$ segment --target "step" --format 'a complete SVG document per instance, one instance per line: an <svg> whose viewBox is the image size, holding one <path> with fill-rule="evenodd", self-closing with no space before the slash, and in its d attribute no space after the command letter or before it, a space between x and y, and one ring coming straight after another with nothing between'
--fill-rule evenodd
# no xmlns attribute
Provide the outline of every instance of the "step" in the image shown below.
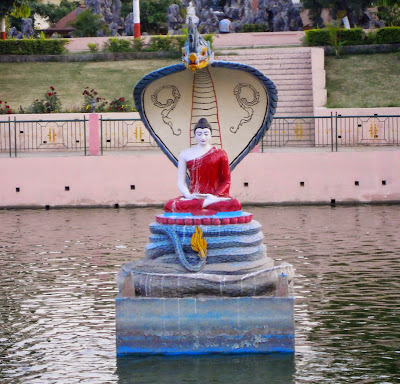
<svg viewBox="0 0 400 384"><path fill-rule="evenodd" d="M237 53L230 52L226 54L219 54L215 55L215 60L223 60L221 59L232 61L238 61L240 58L240 62L243 61L243 58L253 59L262 58L267 60L276 61L283 61L290 60L288 61L297 60L310 60L311 58L310 53L304 54L298 54L296 53L280 55L281 54L275 54L255 53L257 54Z"/></svg>
<svg viewBox="0 0 400 384"><path fill-rule="evenodd" d="M293 70L291 71L306 70L310 72L311 72L311 64L302 63L300 62L295 64L289 63L271 64L267 62L263 61L252 62L250 61L243 61L242 64L244 64L252 66L256 68L263 68L263 70L284 71Z"/></svg>
<svg viewBox="0 0 400 384"><path fill-rule="evenodd" d="M313 100L313 96L293 95L286 95L278 94L278 101L281 105L282 102L286 103L290 103L294 102L298 103L302 102L304 106L305 105L312 105Z"/></svg>
<svg viewBox="0 0 400 384"><path fill-rule="evenodd" d="M311 65L311 49L304 47L300 48L246 49L226 51L225 55L221 53L216 59L224 61L238 62L255 67L273 81L277 88L278 92L278 101L277 110L275 116L286 117L313 116L312 68ZM313 138L314 132L314 124L311 122L303 122L303 140ZM289 140L293 140L297 142L295 133L293 131L293 138L289 136ZM274 140L272 133L271 140Z"/></svg>
<svg viewBox="0 0 400 384"><path fill-rule="evenodd" d="M311 56L303 57L294 56L286 58L282 58L278 56L274 57L269 57L261 55L262 56L258 56L219 56L214 59L221 61L228 61L237 62L239 57L241 63L245 61L262 61L267 62L272 64L289 63L293 63L302 62L311 63Z"/></svg>
<svg viewBox="0 0 400 384"><path fill-rule="evenodd" d="M276 114L280 114L278 115L284 117L286 113L290 114L291 117L293 113L305 112L307 113L302 115L311 116L313 112L313 110L312 106L306 106L308 107L302 106L292 106L290 107L285 105L285 106L280 107L278 101L278 106Z"/></svg>
<svg viewBox="0 0 400 384"><path fill-rule="evenodd" d="M284 90L281 86L278 91L278 96L281 97L300 96L308 96L312 98L313 94L311 86L309 89L299 89L296 87L295 89L292 87L285 89Z"/></svg>
<svg viewBox="0 0 400 384"><path fill-rule="evenodd" d="M243 55L258 55L262 54L271 55L279 55L283 56L287 54L296 54L300 55L305 54L311 55L311 48L307 47L290 47L286 48L258 48L254 49L250 48L249 49L243 48L245 49L238 49L226 48L218 49L222 56L225 53L233 53Z"/></svg>
<svg viewBox="0 0 400 384"><path fill-rule="evenodd" d="M282 59L278 58L274 59L267 58L260 56L250 57L246 56L240 57L236 56L231 58L225 58L225 57L221 60L225 61L238 62L242 63L247 62L258 62L256 61L272 64L288 63L292 64L297 63L311 63L311 58L309 57L306 58L302 57L294 57L290 59Z"/></svg>
<svg viewBox="0 0 400 384"><path fill-rule="evenodd" d="M291 76L283 75L281 76L277 75L273 76L269 76L266 74L274 83L282 85L292 85L309 84L312 89L312 76L310 75L296 75L295 79L290 77Z"/></svg>
<svg viewBox="0 0 400 384"><path fill-rule="evenodd" d="M292 75L305 74L311 76L311 68L300 68L296 69L290 68L270 68L267 66L261 64L259 65L253 65L253 67L258 69L263 72L267 71L270 73L285 75Z"/></svg>

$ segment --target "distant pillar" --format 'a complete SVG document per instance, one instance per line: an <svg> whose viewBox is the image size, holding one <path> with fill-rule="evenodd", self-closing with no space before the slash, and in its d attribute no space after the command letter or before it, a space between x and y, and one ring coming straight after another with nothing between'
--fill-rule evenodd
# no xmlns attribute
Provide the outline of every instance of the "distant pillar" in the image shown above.
<svg viewBox="0 0 400 384"><path fill-rule="evenodd" d="M0 21L0 22L1 40L6 40L6 32L5 17L2 17Z"/></svg>
<svg viewBox="0 0 400 384"><path fill-rule="evenodd" d="M139 38L141 37L140 22L140 15L139 0L133 0L133 5L134 31L134 38Z"/></svg>
<svg viewBox="0 0 400 384"><path fill-rule="evenodd" d="M91 113L89 116L89 151L90 155L94 156L99 155L100 147L99 123L99 115L96 113Z"/></svg>

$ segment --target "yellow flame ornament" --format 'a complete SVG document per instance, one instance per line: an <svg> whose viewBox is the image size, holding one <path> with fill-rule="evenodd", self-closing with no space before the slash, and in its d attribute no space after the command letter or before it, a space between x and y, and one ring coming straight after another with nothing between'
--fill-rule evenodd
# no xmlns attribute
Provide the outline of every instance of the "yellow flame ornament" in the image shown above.
<svg viewBox="0 0 400 384"><path fill-rule="evenodd" d="M203 233L200 227L196 226L196 230L191 239L191 246L194 251L197 252L199 257L202 258L206 258L207 256L207 242L203 237Z"/></svg>

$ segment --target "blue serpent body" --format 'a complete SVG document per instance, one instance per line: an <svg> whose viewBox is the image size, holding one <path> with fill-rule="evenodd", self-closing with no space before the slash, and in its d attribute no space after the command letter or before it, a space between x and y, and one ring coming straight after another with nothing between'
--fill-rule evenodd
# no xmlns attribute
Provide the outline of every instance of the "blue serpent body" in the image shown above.
<svg viewBox="0 0 400 384"><path fill-rule="evenodd" d="M179 237L174 229L175 228L164 227L159 229L166 234L170 239L174 247L179 260L184 267L186 269L191 272L198 272L203 269L206 264L206 258L199 258L199 262L196 264L191 264L187 259L184 253Z"/></svg>

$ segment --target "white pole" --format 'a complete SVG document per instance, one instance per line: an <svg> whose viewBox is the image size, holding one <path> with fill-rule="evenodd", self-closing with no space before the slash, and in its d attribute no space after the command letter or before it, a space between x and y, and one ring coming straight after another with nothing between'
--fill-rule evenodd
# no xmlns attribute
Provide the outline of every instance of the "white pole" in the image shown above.
<svg viewBox="0 0 400 384"><path fill-rule="evenodd" d="M140 24L140 17L139 0L133 0L133 8L134 34L134 38L139 38L141 37Z"/></svg>
<svg viewBox="0 0 400 384"><path fill-rule="evenodd" d="M350 29L350 25L349 20L347 16L346 16L343 18L342 19L345 29Z"/></svg>
<svg viewBox="0 0 400 384"><path fill-rule="evenodd" d="M0 26L0 27L1 37L0 35L1 40L6 40L6 32L5 17L1 17Z"/></svg>

